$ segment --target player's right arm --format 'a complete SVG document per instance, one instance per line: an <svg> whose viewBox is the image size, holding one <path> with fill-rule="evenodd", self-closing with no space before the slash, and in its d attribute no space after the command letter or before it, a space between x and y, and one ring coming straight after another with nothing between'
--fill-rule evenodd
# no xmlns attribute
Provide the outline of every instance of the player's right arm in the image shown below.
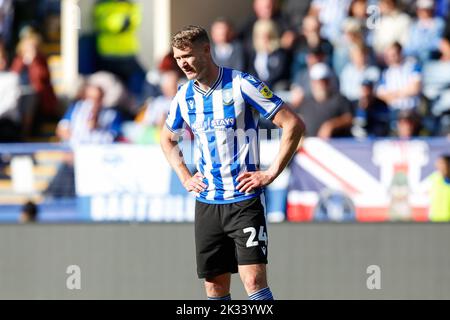
<svg viewBox="0 0 450 320"><path fill-rule="evenodd" d="M207 186L202 182L203 176L198 172L194 175L191 174L185 163L183 155L178 145L178 134L173 132L169 130L167 126L164 126L161 135L161 142L160 140L161 147L170 165L174 170L185 188L188 192L192 191L198 193L202 192Z"/></svg>
<svg viewBox="0 0 450 320"><path fill-rule="evenodd" d="M192 191L198 193L203 191L207 186L202 181L203 177L199 172L192 176L192 175L186 165L183 154L178 145L180 133L185 125L178 102L177 97L175 97L172 102L165 124L161 133L160 142L161 147L170 165L176 173L185 188L188 192Z"/></svg>

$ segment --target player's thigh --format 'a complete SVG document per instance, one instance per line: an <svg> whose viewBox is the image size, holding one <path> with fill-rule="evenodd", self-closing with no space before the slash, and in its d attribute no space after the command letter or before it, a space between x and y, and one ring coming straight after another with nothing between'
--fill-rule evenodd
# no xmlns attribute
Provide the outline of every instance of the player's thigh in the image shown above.
<svg viewBox="0 0 450 320"><path fill-rule="evenodd" d="M228 272L233 273L237 272L236 250L234 241L225 234L222 227L217 205L211 205L202 203L197 201L196 206L195 229L196 258L197 262L197 271L199 278L211 278Z"/></svg>
<svg viewBox="0 0 450 320"><path fill-rule="evenodd" d="M259 196L254 198L233 204L232 211L229 222L227 225L227 230L230 237L232 237L236 245L236 251L238 263L240 265L265 264L267 263L268 244L267 227L264 207Z"/></svg>

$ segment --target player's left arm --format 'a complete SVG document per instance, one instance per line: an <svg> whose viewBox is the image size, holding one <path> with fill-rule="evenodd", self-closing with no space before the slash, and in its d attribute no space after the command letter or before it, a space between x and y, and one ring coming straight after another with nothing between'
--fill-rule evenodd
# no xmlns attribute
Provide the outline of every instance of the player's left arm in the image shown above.
<svg viewBox="0 0 450 320"><path fill-rule="evenodd" d="M265 186L274 181L287 165L299 146L299 142L303 135L305 130L305 125L301 118L287 105L283 104L275 114L272 120L275 125L283 129L279 151L271 166L267 170L242 173L237 179L239 183L237 189L242 192L249 192L257 188Z"/></svg>

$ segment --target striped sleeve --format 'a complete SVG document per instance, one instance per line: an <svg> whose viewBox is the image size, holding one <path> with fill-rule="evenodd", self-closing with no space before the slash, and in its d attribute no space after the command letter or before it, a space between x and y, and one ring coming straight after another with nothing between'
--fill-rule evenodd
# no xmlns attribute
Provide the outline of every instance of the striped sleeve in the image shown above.
<svg viewBox="0 0 450 320"><path fill-rule="evenodd" d="M174 132L183 128L184 126L184 121L181 114L180 106L178 102L178 95L176 95L172 101L166 121L166 125L170 131Z"/></svg>
<svg viewBox="0 0 450 320"><path fill-rule="evenodd" d="M242 73L241 88L242 95L246 103L250 104L253 107L266 119L271 119L276 113L280 108L283 103L283 101L277 96L261 81L248 74Z"/></svg>

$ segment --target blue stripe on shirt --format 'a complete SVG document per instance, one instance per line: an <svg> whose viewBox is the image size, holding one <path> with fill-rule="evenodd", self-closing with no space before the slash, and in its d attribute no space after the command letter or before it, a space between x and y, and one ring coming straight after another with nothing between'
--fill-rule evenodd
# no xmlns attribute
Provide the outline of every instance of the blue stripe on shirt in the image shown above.
<svg viewBox="0 0 450 320"><path fill-rule="evenodd" d="M224 189L222 177L220 171L220 167L221 167L218 147L216 142L217 138L216 139L215 131L208 128L206 134L205 132L208 142L208 148L211 158L212 162L212 166L213 182L216 188L214 199L220 201L224 199ZM211 123L214 119L213 106L213 102L212 95L208 95L210 96L203 97L204 106L204 110L203 110L205 118L204 121Z"/></svg>
<svg viewBox="0 0 450 320"><path fill-rule="evenodd" d="M229 150L229 153L233 155L230 166L230 173L232 177L235 190L233 197L239 196L244 194L236 190L236 188L239 183L237 180L238 175L240 171L240 167L239 160L237 156L238 150L238 140L235 134L233 134L233 144L231 147L230 142L232 141L227 141ZM224 69L223 77L222 82L222 93L225 90L232 90L233 88L232 69ZM236 119L235 108L234 104L229 106L224 106L224 114L225 118L231 118ZM233 130L237 129L236 128L236 124L235 122Z"/></svg>

